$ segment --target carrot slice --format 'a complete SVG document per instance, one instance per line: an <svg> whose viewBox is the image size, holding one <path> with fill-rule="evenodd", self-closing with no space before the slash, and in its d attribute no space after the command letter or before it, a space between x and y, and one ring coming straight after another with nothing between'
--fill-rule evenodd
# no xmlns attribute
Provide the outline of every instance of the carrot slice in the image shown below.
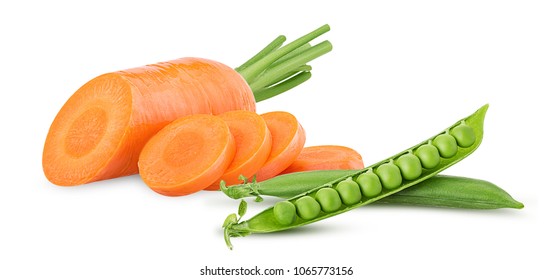
<svg viewBox="0 0 553 280"><path fill-rule="evenodd" d="M54 184L64 186L73 186L100 180L135 174L139 171L137 163L141 149L150 138L167 124L181 117L194 114L212 114L235 110L244 110L255 111L255 100L247 83L235 70L223 64L211 60L196 58L182 58L175 60L101 75L91 80L75 92L61 109L51 125L44 147L42 164L45 175Z"/></svg>
<svg viewBox="0 0 553 280"><path fill-rule="evenodd" d="M235 142L229 128L221 118L211 115L199 114L181 118L166 126L148 141L140 154L138 163L140 175L146 184L153 190L161 194L171 196L181 196L202 190L212 184L217 178L221 177L233 159L235 152Z"/></svg>
<svg viewBox="0 0 553 280"><path fill-rule="evenodd" d="M272 136L272 147L271 152L267 161L261 169L257 173L256 177L258 181L262 181L274 177L286 169L298 156L303 148L306 140L305 131L294 115L287 112L279 111L266 113L261 115L265 121L269 129Z"/></svg>
<svg viewBox="0 0 553 280"><path fill-rule="evenodd" d="M242 175L247 178L253 176L265 163L271 151L272 144L272 140L270 132L263 118L259 115L253 112L240 110L241 111L232 111L219 115L228 125L236 143L236 152L233 160L223 175L211 186L205 190L219 190L219 181L224 180L227 185L232 185L240 183L239 176Z"/></svg>
<svg viewBox="0 0 553 280"><path fill-rule="evenodd" d="M361 155L354 150L348 147L333 145L323 145L321 146L312 146L303 148L303 149L297 158L287 169L282 172L282 174L296 172L315 170L345 170L362 169L364 165Z"/></svg>

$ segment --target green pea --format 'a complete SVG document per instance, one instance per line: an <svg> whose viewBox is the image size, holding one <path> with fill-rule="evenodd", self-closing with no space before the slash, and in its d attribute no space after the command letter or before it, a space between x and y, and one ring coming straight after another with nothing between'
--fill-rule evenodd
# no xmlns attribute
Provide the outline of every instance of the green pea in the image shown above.
<svg viewBox="0 0 553 280"><path fill-rule="evenodd" d="M461 147L466 148L471 146L475 143L476 139L476 137L473 129L469 126L465 124L461 124L451 129L450 133L456 140L457 144Z"/></svg>
<svg viewBox="0 0 553 280"><path fill-rule="evenodd" d="M376 174L379 177L383 187L387 189L394 189L400 186L402 182L402 178L400 170L395 164L391 163L386 163L379 166L376 170Z"/></svg>
<svg viewBox="0 0 553 280"><path fill-rule="evenodd" d="M454 137L449 134L441 134L436 137L433 141L433 145L437 148L441 157L446 158L450 158L454 156L457 152L458 148L457 143Z"/></svg>
<svg viewBox="0 0 553 280"><path fill-rule="evenodd" d="M294 204L288 201L281 201L276 203L273 209L273 213L275 218L277 222L283 225L288 225L292 224L295 220L296 216L296 208Z"/></svg>
<svg viewBox="0 0 553 280"><path fill-rule="evenodd" d="M321 207L320 205L313 197L309 196L304 196L296 200L297 215L298 214L302 219L309 220L313 219L318 216L321 211Z"/></svg>
<svg viewBox="0 0 553 280"><path fill-rule="evenodd" d="M362 200L361 199L362 197L360 189L358 184L354 181L350 178L347 179L338 183L337 187L336 185L336 190L337 190L343 203L349 206L357 203Z"/></svg>
<svg viewBox="0 0 553 280"><path fill-rule="evenodd" d="M329 213L337 211L342 206L342 202L338 193L335 189L326 187L328 188L323 188L317 191L316 195L316 199L319 203L320 204L323 211Z"/></svg>
<svg viewBox="0 0 553 280"><path fill-rule="evenodd" d="M409 180L413 180L419 178L422 173L422 166L420 161L418 157L410 153L401 156L396 160L396 164L399 168L404 179Z"/></svg>
<svg viewBox="0 0 553 280"><path fill-rule="evenodd" d="M438 149L434 146L430 144L425 144L420 146L420 147L416 149L415 154L419 159L423 167L427 169L431 169L436 167L439 164L440 160L440 155Z"/></svg>
<svg viewBox="0 0 553 280"><path fill-rule="evenodd" d="M438 152L438 148L437 148L430 144L425 144L419 147L418 147L414 154L418 157L421 162L422 166L423 167L427 169L431 169L439 165L440 163L440 152Z"/></svg>
<svg viewBox="0 0 553 280"><path fill-rule="evenodd" d="M358 184L360 188L362 193L365 197L370 197L368 198L374 197L381 193L382 189L382 185L378 176L371 171L367 172L359 175L356 179L356 181Z"/></svg>

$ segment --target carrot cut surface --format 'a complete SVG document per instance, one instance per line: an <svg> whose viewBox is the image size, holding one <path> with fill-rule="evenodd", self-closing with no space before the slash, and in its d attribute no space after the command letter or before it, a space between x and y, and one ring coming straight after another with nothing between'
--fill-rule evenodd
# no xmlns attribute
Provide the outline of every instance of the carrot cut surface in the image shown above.
<svg viewBox="0 0 553 280"><path fill-rule="evenodd" d="M293 163L281 173L281 174L296 172L316 170L351 170L364 168L364 164L361 155L356 151L348 147L333 145L322 145L320 146L315 146L305 147Z"/></svg>
<svg viewBox="0 0 553 280"><path fill-rule="evenodd" d="M227 112L219 115L227 124L234 138L236 145L236 152L233 160L223 175L212 185L205 190L219 190L219 183L222 179L228 185L238 184L240 175L247 178L253 176L265 163L271 151L272 144L272 140L270 132L263 118L254 112L241 110Z"/></svg>
<svg viewBox="0 0 553 280"><path fill-rule="evenodd" d="M137 161L142 148L149 139L167 124L181 117L196 114L216 114L236 110L244 110L255 111L255 101L251 90L240 74L226 65L210 60L198 58L182 58L176 60L105 74L91 80L75 92L63 106L52 123L44 145L42 165L46 176L54 185L71 186L138 173Z"/></svg>
<svg viewBox="0 0 553 280"><path fill-rule="evenodd" d="M138 163L140 175L146 184L153 190L161 194L171 196L180 196L196 192L206 188L223 175L235 155L235 142L229 128L222 118L212 115L198 114L178 119L165 127L150 139L144 147L140 155Z"/></svg>
<svg viewBox="0 0 553 280"><path fill-rule="evenodd" d="M257 172L256 177L257 181L262 181L274 177L283 171L294 162L302 150L306 140L305 131L294 115L287 112L279 111L266 113L261 115L265 121L272 137L272 145L271 152L266 162L261 169Z"/></svg>

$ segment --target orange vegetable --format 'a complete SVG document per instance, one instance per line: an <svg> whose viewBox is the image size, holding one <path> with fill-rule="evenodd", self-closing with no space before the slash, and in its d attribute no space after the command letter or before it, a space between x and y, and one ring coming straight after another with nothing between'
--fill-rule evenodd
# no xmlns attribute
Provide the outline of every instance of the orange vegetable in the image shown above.
<svg viewBox="0 0 553 280"><path fill-rule="evenodd" d="M102 75L83 85L63 106L50 127L43 151L43 168L46 176L53 184L65 186L76 185L138 173L137 160L142 147L153 135L170 122L180 117L193 114L217 114L238 109L255 111L255 102L251 90L241 76L231 68L215 61L196 58L184 58L176 60Z"/></svg>
<svg viewBox="0 0 553 280"><path fill-rule="evenodd" d="M138 173L137 162L141 149L150 138L167 124L181 117L194 114L220 114L228 111L239 110L255 111L255 102L273 97L306 81L311 77L310 68L306 63L330 51L333 46L326 40L312 47L308 42L330 30L327 24L284 46L285 36L279 36L265 48L235 70L218 62L199 58L184 58L106 74L96 77L77 90L63 106L52 123L44 145L42 165L46 178L56 185L71 186Z"/></svg>
<svg viewBox="0 0 553 280"><path fill-rule="evenodd" d="M233 159L235 152L235 144L234 139L227 124L219 117L211 115L200 114L180 118L163 128L147 142L140 154L138 165L142 179L151 189L163 195L174 196L184 195L199 191L214 183L217 178L221 177Z"/></svg>
<svg viewBox="0 0 553 280"><path fill-rule="evenodd" d="M219 181L224 180L227 185L232 185L240 183L239 176L242 175L247 178L253 176L265 163L271 151L272 141L271 135L267 126L263 118L254 112L246 111L232 111L219 115L228 125L236 143L236 152L233 160L230 165L220 179L215 181L216 182L205 190L219 190Z"/></svg>
<svg viewBox="0 0 553 280"><path fill-rule="evenodd" d="M316 170L351 170L364 168L364 164L361 155L353 149L344 146L328 145L324 145L320 146L312 146L303 148L303 149L295 161L287 168L281 174L296 172Z"/></svg>
<svg viewBox="0 0 553 280"><path fill-rule="evenodd" d="M259 182L273 177L285 170L288 166L294 162L302 150L306 139L304 129L294 116L287 112L277 111L266 113L261 115L266 123L272 136L272 145L271 152L266 163L264 165L257 173L256 177Z"/></svg>

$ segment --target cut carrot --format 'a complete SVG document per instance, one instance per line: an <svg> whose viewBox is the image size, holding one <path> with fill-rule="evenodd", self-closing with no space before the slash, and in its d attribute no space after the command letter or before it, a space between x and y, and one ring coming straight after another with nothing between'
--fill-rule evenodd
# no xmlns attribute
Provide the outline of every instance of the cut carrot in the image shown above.
<svg viewBox="0 0 553 280"><path fill-rule="evenodd" d="M83 85L64 105L51 125L45 144L43 154L43 167L46 177L56 185L69 186L138 173L137 161L140 151L144 145L153 135L170 122L184 116L195 114L217 114L234 110L246 110L255 111L255 102L251 91L244 79L235 71L229 67L214 61L196 58L184 58L176 60L102 75Z"/></svg>
<svg viewBox="0 0 553 280"><path fill-rule="evenodd" d="M313 46L308 43L331 29L328 25L324 25L284 46L285 36L280 36L257 54L235 70L221 63L201 58L184 58L106 74L96 77L77 90L63 106L51 125L44 145L42 165L47 179L56 185L71 186L138 173L137 163L140 151L146 142L165 125L181 117L196 114L219 114L234 110L244 110L255 111L255 102L270 98L297 86L309 79L311 68L307 63L329 52L333 47L327 40Z"/></svg>
<svg viewBox="0 0 553 280"><path fill-rule="evenodd" d="M163 195L174 196L186 195L204 189L213 183L217 178L221 177L233 159L235 152L235 142L229 128L223 119L212 115L198 114L178 119L165 127L150 139L144 147L140 155L138 163L140 175L146 184L153 190Z"/></svg>
<svg viewBox="0 0 553 280"><path fill-rule="evenodd" d="M293 163L300 153L306 141L305 132L303 128L294 115L287 112L278 111L266 113L261 115L266 123L272 136L272 145L271 152L267 161L261 169L257 172L256 177L257 181L262 181L274 177L286 169L289 165Z"/></svg>
<svg viewBox="0 0 553 280"><path fill-rule="evenodd" d="M233 160L221 178L205 190L219 190L219 183L222 179L228 185L238 184L240 175L247 178L253 176L265 163L271 151L272 143L271 135L267 126L263 118L254 112L240 110L238 111L232 111L219 115L228 125L236 143L236 152Z"/></svg>
<svg viewBox="0 0 553 280"><path fill-rule="evenodd" d="M303 148L303 149L295 161L285 170L281 174L296 172L316 170L347 170L360 169L364 168L364 164L361 155L353 149L344 146L328 145L323 145L321 146L312 146Z"/></svg>

